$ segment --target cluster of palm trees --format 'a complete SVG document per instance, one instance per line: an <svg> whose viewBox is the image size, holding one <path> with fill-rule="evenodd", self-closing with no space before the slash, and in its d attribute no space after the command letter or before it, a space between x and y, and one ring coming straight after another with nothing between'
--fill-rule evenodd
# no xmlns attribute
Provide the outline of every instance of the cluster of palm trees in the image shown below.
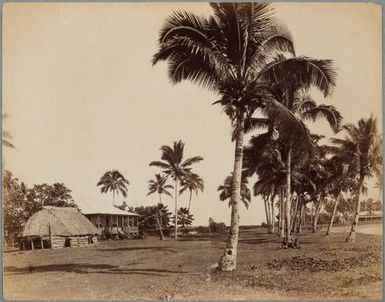
<svg viewBox="0 0 385 302"><path fill-rule="evenodd" d="M168 189L174 189L175 207L174 223L175 227L175 238L178 238L178 216L178 196L184 192L189 190L189 203L187 211L190 214L191 201L193 192L197 193L204 190L204 183L202 178L197 174L192 172L192 165L203 160L203 158L199 156L195 156L184 160L184 148L185 144L181 141L175 141L172 147L165 145L160 148L161 152L161 161L154 161L150 163L150 166L155 166L161 168L163 175L159 174L155 174L155 179L149 181L149 190L148 194L159 193L159 202L162 203L161 194L165 194L169 196L172 196ZM168 176L174 181L174 185L167 184ZM182 208L179 211L184 213L186 209ZM159 228L162 235L161 226L159 223ZM179 192L178 190L178 186L180 186Z"/></svg>
<svg viewBox="0 0 385 302"><path fill-rule="evenodd" d="M280 227L288 244L293 239L291 230L304 204L317 197L320 204L325 194L333 191L328 181L328 173L319 169L320 162L332 160L318 145L319 137L310 133L305 122L325 118L336 133L341 127L341 115L334 106L317 104L311 97L311 92L315 88L321 91L324 97L330 95L336 84L336 73L332 60L320 60L296 55L291 33L274 16L274 11L269 3L210 3L214 14L205 18L185 11L173 13L165 22L159 33L159 47L152 62L167 61L169 70L168 75L172 82L177 83L186 79L217 93L220 99L213 104L221 104L233 127L232 139L235 143L234 168L231 175L220 189L223 200L230 196L231 212L231 223L228 241L223 255L219 260L218 269L229 271L236 269L239 228L239 202L247 200L242 192L242 180L256 173L259 179L254 188L254 193L263 196L267 203L272 202L277 195L280 199L279 206ZM362 171L357 181L355 192L357 201L365 177L370 175L367 164L363 158L359 157L356 164L350 167L351 171ZM178 172L181 168L171 172L170 165L163 162L155 163L172 176L176 184L180 176ZM335 151L345 143L354 148L347 140L334 140L335 148L329 148L329 153ZM243 153L245 132L256 132ZM320 179L317 186L308 175L317 174ZM344 129L349 132L353 125L345 125ZM353 224L350 239L354 236L355 229ZM367 124L369 121L363 120L360 124ZM372 148L372 141L368 142L369 148ZM168 150L162 157L167 158ZM365 151L361 145L357 149ZM272 212L270 221L275 216ZM354 133L354 138L360 134ZM275 209L272 203L270 209ZM346 162L350 164L350 157ZM350 186L347 180L346 187ZM339 153L344 156L349 154Z"/></svg>

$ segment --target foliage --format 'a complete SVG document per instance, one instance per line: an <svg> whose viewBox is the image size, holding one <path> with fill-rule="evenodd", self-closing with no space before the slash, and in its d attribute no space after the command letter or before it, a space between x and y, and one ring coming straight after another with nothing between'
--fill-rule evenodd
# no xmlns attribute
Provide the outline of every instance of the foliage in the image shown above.
<svg viewBox="0 0 385 302"><path fill-rule="evenodd" d="M225 200L229 199L229 203L228 204L230 208L231 204L231 196L233 179L232 174L231 175L226 177L222 186L221 184L217 189L220 193L219 197L221 201L225 201ZM248 208L251 200L251 195L250 190L248 187L248 180L245 174L242 175L241 188L241 199L246 208Z"/></svg>
<svg viewBox="0 0 385 302"><path fill-rule="evenodd" d="M187 227L191 226L194 219L192 214L190 214L188 209L182 207L178 209L178 226L180 226L185 229ZM172 221L175 226L175 214L172 218Z"/></svg>
<svg viewBox="0 0 385 302"><path fill-rule="evenodd" d="M167 206L160 203L156 204L158 205L152 206L144 206L136 207L133 209L129 207L129 211L140 215L139 219L139 223L140 229L158 229L157 220L156 218L159 217L160 222L163 227L168 227L170 222L171 214L168 210Z"/></svg>
<svg viewBox="0 0 385 302"><path fill-rule="evenodd" d="M122 201L124 202L120 205L116 205L115 207L121 210L126 211L127 211L128 205L126 202L127 201Z"/></svg>
<svg viewBox="0 0 385 302"><path fill-rule="evenodd" d="M127 185L129 185L129 181L117 170L113 170L111 171L107 171L101 178L97 184L97 186L101 186L101 193L113 192L113 203L114 205L115 193L119 195L119 191L124 197L127 197Z"/></svg>
<svg viewBox="0 0 385 302"><path fill-rule="evenodd" d="M77 207L71 195L71 190L61 183L35 185L28 187L18 179L13 177L11 172L5 170L3 176L3 204L4 230L10 234L18 234L27 220L36 212L40 210L44 206L69 207Z"/></svg>
<svg viewBox="0 0 385 302"><path fill-rule="evenodd" d="M225 233L227 230L225 223L221 222L215 222L213 218L210 217L209 220L209 224L210 232L215 233Z"/></svg>
<svg viewBox="0 0 385 302"><path fill-rule="evenodd" d="M362 201L360 205L361 209L361 211L368 211L370 212L375 211L379 211L383 210L383 206L380 200L374 201L373 199L369 198L369 199Z"/></svg>
<svg viewBox="0 0 385 302"><path fill-rule="evenodd" d="M167 180L167 176L162 176L159 174L155 174L155 179L149 181L148 190L150 191L146 194L149 195L154 193L158 193L160 198L161 198L161 194L165 194L171 197L172 197L171 193L167 190L169 189L173 189L173 186L168 184L166 184Z"/></svg>
<svg viewBox="0 0 385 302"><path fill-rule="evenodd" d="M150 163L150 166L155 166L161 168L166 175L170 175L174 181L180 181L186 174L190 173L192 164L200 162L203 158L199 156L194 156L183 161L184 149L185 144L181 141L175 141L172 148L169 146L165 145L160 148L162 152L161 159L163 161L154 161Z"/></svg>

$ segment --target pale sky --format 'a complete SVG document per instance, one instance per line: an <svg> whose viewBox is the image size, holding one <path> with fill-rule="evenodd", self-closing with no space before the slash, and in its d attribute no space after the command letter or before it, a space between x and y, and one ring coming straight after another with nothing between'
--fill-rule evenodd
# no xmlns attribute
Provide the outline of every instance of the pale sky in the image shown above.
<svg viewBox="0 0 385 302"><path fill-rule="evenodd" d="M205 192L193 197L191 210L195 217L195 225L207 225L209 216L229 224L230 210L225 202L219 201L217 188L232 170L234 147L230 140L230 123L219 107L210 106L219 97L187 82L173 86L167 78L166 64L151 65L151 59L157 48L158 33L166 17L174 10L185 10L207 15L211 10L207 3L5 3L3 13L3 112L10 116L3 121L4 128L12 133L15 149L4 149L4 167L29 185L35 184L61 182L69 187L76 202L80 207L84 204L112 203L112 194L102 195L95 185L106 170L117 169L130 181L127 202L129 206L152 205L158 201L158 195L146 196L148 180L161 170L148 166L151 161L160 159L159 147L181 139L186 143L185 157L200 155L205 159L193 168L205 181ZM344 116L344 122L353 122L372 113L380 119L382 110L381 69L381 9L379 5L359 3L275 3L276 15L291 29L297 54L322 59L333 59L338 71L337 86L333 94L325 100L317 94L317 101L335 105ZM254 197L248 211L242 206L241 225L256 224L265 220L262 200ZM310 127L315 133L332 135L323 121ZM180 197L179 206L188 206L188 193ZM173 211L173 199L164 197L164 203ZM372 189L369 195L378 196Z"/></svg>

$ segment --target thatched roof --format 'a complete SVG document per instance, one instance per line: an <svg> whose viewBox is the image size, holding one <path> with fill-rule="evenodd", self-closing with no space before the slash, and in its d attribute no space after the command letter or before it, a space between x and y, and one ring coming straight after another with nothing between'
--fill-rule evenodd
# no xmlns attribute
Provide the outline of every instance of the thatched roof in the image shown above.
<svg viewBox="0 0 385 302"><path fill-rule="evenodd" d="M82 205L81 207L81 211L84 215L97 214L117 215L124 216L139 216L138 214L121 210L121 209L117 208L110 203L106 202L104 203L100 203L96 204L96 203L91 206L87 204Z"/></svg>
<svg viewBox="0 0 385 302"><path fill-rule="evenodd" d="M67 236L92 235L101 233L92 223L75 208L68 207L62 208L58 207L46 206L43 209L32 215L26 223L20 237L37 236L41 237L50 235L50 228L52 236Z"/></svg>

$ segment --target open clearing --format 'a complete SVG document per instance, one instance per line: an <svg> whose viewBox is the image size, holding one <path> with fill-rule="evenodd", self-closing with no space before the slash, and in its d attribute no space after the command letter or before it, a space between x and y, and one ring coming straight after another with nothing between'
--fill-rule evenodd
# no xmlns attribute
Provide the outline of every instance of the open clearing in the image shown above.
<svg viewBox="0 0 385 302"><path fill-rule="evenodd" d="M324 233L314 234L305 232L299 235L301 249L278 249L279 238L275 235L266 234L264 229L242 229L241 233L238 256L238 270L234 273L225 273L217 272L211 268L218 260L225 245L226 235L185 237L176 242L171 238L164 241L151 237L141 240L106 241L97 247L85 248L67 248L59 250L41 250L21 252L9 252L4 254L4 296L8 299L117 299L204 299L239 299L326 298L363 298L380 299L382 294L382 235L357 234L356 243L344 243L345 233L336 233L326 237Z"/></svg>

